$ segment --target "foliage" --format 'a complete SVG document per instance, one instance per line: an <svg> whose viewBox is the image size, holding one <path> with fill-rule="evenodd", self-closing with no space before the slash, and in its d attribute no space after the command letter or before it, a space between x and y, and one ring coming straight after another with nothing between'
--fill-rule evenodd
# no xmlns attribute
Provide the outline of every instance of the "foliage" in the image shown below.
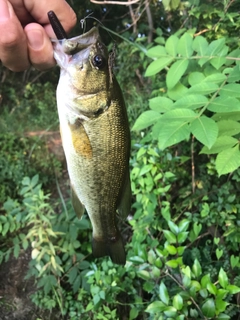
<svg viewBox="0 0 240 320"><path fill-rule="evenodd" d="M133 130L141 130L152 125L152 138L158 140L160 150L189 138L191 134L205 146L200 153L217 154L216 161L216 168L219 175L225 174L233 171L239 167L240 155L237 136L240 132L239 118L240 114L240 86L239 82L240 78L239 60L240 50L236 49L230 52L224 38L213 41L209 44L203 36L192 37L191 32L186 32L180 37L173 35L166 40L165 45L156 45L148 50L147 55L153 59L146 71L146 76L153 76L168 67L166 78L166 86L163 91L167 93L149 100L150 110L142 113L134 125Z"/></svg>
<svg viewBox="0 0 240 320"><path fill-rule="evenodd" d="M0 150L0 203L3 203L8 196L16 198L20 188L23 177L27 175L32 175L39 171L41 179L45 187L47 187L55 181L55 175L58 175L62 167L61 163L49 152L44 141L38 137L29 137L19 134L17 135L13 133L6 133L4 134L0 134L0 145L2 146Z"/></svg>

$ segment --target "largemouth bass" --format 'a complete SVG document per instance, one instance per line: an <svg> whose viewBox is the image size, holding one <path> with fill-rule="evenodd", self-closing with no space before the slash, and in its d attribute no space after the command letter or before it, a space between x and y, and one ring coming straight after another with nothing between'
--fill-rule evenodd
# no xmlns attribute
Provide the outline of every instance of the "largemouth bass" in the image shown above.
<svg viewBox="0 0 240 320"><path fill-rule="evenodd" d="M122 93L111 67L111 57L101 40L98 30L95 26L88 32L74 38L60 40L53 43L54 49L54 56L61 69L60 77L57 89L57 102L63 148L65 153L72 191L72 203L75 211L80 218L83 214L85 207L90 219L93 230L92 250L94 257L110 256L113 262L119 264L125 264L126 258L122 237L117 227L116 216L118 212L122 217L126 218L130 211L131 199L131 194L129 172L130 134L126 109Z"/></svg>

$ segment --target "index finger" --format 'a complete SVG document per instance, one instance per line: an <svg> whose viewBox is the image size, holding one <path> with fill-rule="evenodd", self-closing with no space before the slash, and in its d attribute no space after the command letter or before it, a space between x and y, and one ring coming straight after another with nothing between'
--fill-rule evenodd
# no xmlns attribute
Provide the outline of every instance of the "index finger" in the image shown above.
<svg viewBox="0 0 240 320"><path fill-rule="evenodd" d="M70 31L76 23L76 15L73 10L65 0L48 0L47 2L43 1L35 0L23 0L26 8L33 18L37 22L43 25L49 37L55 38L55 35L49 22L47 12L50 11L54 11L56 14L59 20L63 26L66 32ZM9 0L13 3L17 2L17 0Z"/></svg>

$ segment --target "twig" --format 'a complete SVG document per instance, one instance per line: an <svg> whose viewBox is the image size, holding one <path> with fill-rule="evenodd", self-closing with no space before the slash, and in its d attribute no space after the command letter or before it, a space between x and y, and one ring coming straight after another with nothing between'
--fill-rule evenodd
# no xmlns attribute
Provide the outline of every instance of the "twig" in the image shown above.
<svg viewBox="0 0 240 320"><path fill-rule="evenodd" d="M97 4L102 4L109 5L107 4L119 5L123 5L128 6L139 2L141 0L133 0L125 2L123 1L110 1L106 0L102 1L94 0L90 0L90 2Z"/></svg>
<svg viewBox="0 0 240 320"><path fill-rule="evenodd" d="M192 181L192 192L194 195L195 191L195 169L194 154L194 138L195 140L194 136L192 136L191 145L191 165Z"/></svg>

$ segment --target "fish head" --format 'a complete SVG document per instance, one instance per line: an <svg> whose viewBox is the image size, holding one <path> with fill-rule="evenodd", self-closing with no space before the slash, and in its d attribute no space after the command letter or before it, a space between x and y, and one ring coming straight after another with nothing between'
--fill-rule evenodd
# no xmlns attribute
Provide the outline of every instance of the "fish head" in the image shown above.
<svg viewBox="0 0 240 320"><path fill-rule="evenodd" d="M109 67L109 59L108 50L101 40L98 29L95 27L88 32L76 37L68 39L58 40L54 42L54 56L61 69L61 76L66 76L71 85L74 90L82 95L87 95L96 94L104 90L108 89L111 76L111 71Z"/></svg>

